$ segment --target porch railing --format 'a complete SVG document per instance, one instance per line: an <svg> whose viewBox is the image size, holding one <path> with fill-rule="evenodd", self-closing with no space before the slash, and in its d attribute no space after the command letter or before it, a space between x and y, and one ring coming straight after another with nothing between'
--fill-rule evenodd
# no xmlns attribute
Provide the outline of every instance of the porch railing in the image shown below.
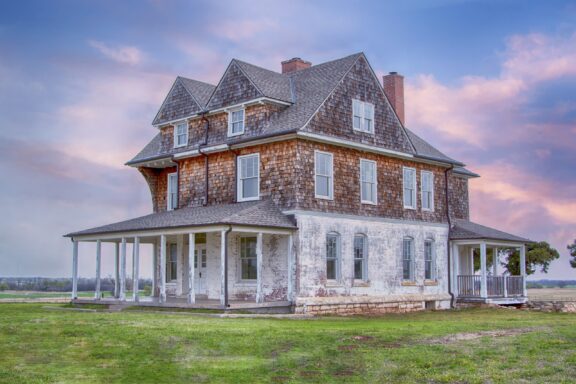
<svg viewBox="0 0 576 384"><path fill-rule="evenodd" d="M487 276L486 279L487 286L486 288L487 296L491 298L498 297L523 296L523 276ZM482 277L479 275L458 275L458 297L482 297Z"/></svg>

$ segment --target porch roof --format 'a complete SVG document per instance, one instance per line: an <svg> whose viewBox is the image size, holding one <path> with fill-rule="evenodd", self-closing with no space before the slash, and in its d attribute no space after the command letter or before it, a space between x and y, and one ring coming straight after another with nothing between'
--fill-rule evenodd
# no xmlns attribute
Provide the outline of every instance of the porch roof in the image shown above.
<svg viewBox="0 0 576 384"><path fill-rule="evenodd" d="M282 213L271 200L260 200L256 201L185 208L156 213L106 225L67 234L64 237L73 237L77 236L107 234L125 232L152 230L213 225L241 225L259 227L268 227L288 229L293 229L297 228L292 218Z"/></svg>
<svg viewBox="0 0 576 384"><path fill-rule="evenodd" d="M471 240L480 239L504 241L519 243L533 243L531 240L504 232L466 220L460 219L455 219L452 227L450 230L450 240Z"/></svg>

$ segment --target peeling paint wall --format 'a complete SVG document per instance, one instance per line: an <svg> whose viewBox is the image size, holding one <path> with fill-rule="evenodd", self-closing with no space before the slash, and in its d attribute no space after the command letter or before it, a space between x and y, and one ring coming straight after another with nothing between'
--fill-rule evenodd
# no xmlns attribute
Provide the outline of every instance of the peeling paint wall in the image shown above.
<svg viewBox="0 0 576 384"><path fill-rule="evenodd" d="M419 295L422 300L426 300L426 295L440 295L448 293L447 258L446 244L449 228L443 224L404 222L385 220L364 220L340 216L309 213L303 214L297 212L296 217L299 226L298 239L297 297L366 296L399 295ZM339 233L341 243L341 280L337 283L326 281L326 235L331 232ZM367 235L368 245L368 281L359 283L353 279L353 241L355 233ZM415 284L407 285L402 279L402 243L405 236L413 237L415 248ZM436 256L436 282L424 280L424 243L426 239L433 239Z"/></svg>

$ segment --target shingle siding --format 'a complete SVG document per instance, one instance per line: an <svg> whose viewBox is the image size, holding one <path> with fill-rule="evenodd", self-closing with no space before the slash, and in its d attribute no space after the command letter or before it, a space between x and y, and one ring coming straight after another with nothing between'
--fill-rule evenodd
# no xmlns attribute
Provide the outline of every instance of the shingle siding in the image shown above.
<svg viewBox="0 0 576 384"><path fill-rule="evenodd" d="M158 113L153 122L154 125L158 125L178 119L187 117L199 112L202 108L191 95L179 78L175 82L171 90Z"/></svg>
<svg viewBox="0 0 576 384"><path fill-rule="evenodd" d="M208 102L207 109L215 109L236 104L264 96L242 72L236 63L232 62L228 69L228 70Z"/></svg>

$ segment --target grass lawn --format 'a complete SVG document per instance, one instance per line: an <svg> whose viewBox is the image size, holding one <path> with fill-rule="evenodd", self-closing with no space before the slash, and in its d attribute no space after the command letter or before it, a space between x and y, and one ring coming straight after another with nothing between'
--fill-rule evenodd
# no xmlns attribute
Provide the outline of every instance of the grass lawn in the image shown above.
<svg viewBox="0 0 576 384"><path fill-rule="evenodd" d="M72 292L47 292L25 291L6 291L4 292L0 292L0 299L27 299L50 298L70 298ZM94 292L89 291L87 292L78 292L78 298L90 298L94 297ZM105 297L110 297L113 295L109 292L105 291L101 293L103 293ZM130 297L132 294L132 290L126 291L126 295ZM139 291L142 293L145 291Z"/></svg>
<svg viewBox="0 0 576 384"><path fill-rule="evenodd" d="M576 315L491 309L433 312L366 318L325 318L302 320L249 318L235 319L179 314L152 313L133 311L111 313L45 310L41 304L0 304L0 383L7 383L234 383L287 382L404 383L487 383L573 383L576 379Z"/></svg>

